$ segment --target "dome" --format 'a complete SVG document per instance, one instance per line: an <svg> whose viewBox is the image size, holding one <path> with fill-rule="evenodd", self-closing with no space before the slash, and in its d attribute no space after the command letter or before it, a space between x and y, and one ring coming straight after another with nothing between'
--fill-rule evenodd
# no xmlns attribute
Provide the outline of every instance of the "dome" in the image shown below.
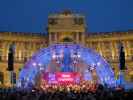
<svg viewBox="0 0 133 100"><path fill-rule="evenodd" d="M40 72L41 73L47 73L64 72L68 72L75 73L73 72L79 73L83 76L84 80L93 80L92 74L92 70L95 70L98 81L101 84L107 84L113 86L115 85L115 80L114 73L111 67L103 57L99 54L93 50L89 48L87 48L81 45L77 44L54 44L50 46L49 47L40 49L40 50L33 55L29 61L27 61L20 73L17 85L20 86L27 87L29 84L33 86L37 83L37 79L36 79Z"/></svg>

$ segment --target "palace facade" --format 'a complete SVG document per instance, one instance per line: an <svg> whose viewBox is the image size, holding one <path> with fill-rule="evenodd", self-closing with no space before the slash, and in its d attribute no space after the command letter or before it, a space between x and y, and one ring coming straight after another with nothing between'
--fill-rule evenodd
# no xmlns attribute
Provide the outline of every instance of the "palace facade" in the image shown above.
<svg viewBox="0 0 133 100"><path fill-rule="evenodd" d="M111 64L116 76L116 79L119 73L119 49L118 47L120 42L122 42L124 47L125 53L126 64L125 77L127 81L133 81L133 30L131 30L124 32L104 32L92 33L86 32L87 24L86 26L85 16L84 16L80 14L76 14L69 11L63 11L65 12L54 14L50 14L48 17L48 21L47 34L41 33L33 33L13 32L0 32L0 80L0 84L6 86L10 86L10 77L8 69L7 71L8 65L8 57L9 47L12 43L15 44L15 50L14 61L15 59L14 66L14 72L16 75L16 80L18 77L19 73L27 60L29 60L33 54L39 50L41 48L45 48L55 43L77 43L93 49L106 59L109 64Z"/></svg>

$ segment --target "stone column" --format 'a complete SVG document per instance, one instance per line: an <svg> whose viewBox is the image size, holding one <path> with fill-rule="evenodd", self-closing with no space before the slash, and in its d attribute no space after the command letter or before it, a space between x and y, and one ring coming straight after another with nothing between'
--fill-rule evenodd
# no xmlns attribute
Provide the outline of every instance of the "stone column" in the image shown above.
<svg viewBox="0 0 133 100"><path fill-rule="evenodd" d="M21 61L22 61L22 48L21 50L22 46L21 42L19 42L18 45L19 45L18 48L18 60Z"/></svg>
<svg viewBox="0 0 133 100"><path fill-rule="evenodd" d="M4 60L8 61L8 57L9 47L10 43L8 42L6 42L5 47L5 56L4 54L5 58Z"/></svg>
<svg viewBox="0 0 133 100"><path fill-rule="evenodd" d="M83 33L81 33L82 35L81 34L82 38L82 44L85 45L85 34Z"/></svg>
<svg viewBox="0 0 133 100"><path fill-rule="evenodd" d="M126 46L127 52L129 59L131 59L131 54L130 43L131 42L127 41L126 42L127 48Z"/></svg>
<svg viewBox="0 0 133 100"><path fill-rule="evenodd" d="M98 50L101 56L102 56L102 47L101 49L102 45L101 47L101 42L98 42Z"/></svg>
<svg viewBox="0 0 133 100"><path fill-rule="evenodd" d="M57 43L57 35L58 34L54 33L54 43Z"/></svg>
<svg viewBox="0 0 133 100"><path fill-rule="evenodd" d="M76 33L76 43L79 43L79 33Z"/></svg>
<svg viewBox="0 0 133 100"><path fill-rule="evenodd" d="M118 44L116 40L114 43L114 45L115 49L114 47L115 53L115 57L114 57L117 62L118 60L119 53L118 55L119 51Z"/></svg>
<svg viewBox="0 0 133 100"><path fill-rule="evenodd" d="M3 43L2 46L3 44L2 49L3 47L2 52L2 60L5 60L6 52L6 43L4 41Z"/></svg>
<svg viewBox="0 0 133 100"><path fill-rule="evenodd" d="M115 58L115 52L114 41L111 42L112 55L112 60L116 59Z"/></svg>
<svg viewBox="0 0 133 100"><path fill-rule="evenodd" d="M51 45L51 33L49 33L49 45Z"/></svg>
<svg viewBox="0 0 133 100"><path fill-rule="evenodd" d="M20 47L19 43L15 42L15 50L14 57L14 61L18 61L19 57L19 45Z"/></svg>
<svg viewBox="0 0 133 100"><path fill-rule="evenodd" d="M127 41L124 41L123 45L124 47L125 55L125 59L129 59L129 56L127 55L130 55L129 50L129 46Z"/></svg>
<svg viewBox="0 0 133 100"><path fill-rule="evenodd" d="M11 85L10 78L10 72L6 70L5 69L4 76L4 85L8 87L12 86Z"/></svg>

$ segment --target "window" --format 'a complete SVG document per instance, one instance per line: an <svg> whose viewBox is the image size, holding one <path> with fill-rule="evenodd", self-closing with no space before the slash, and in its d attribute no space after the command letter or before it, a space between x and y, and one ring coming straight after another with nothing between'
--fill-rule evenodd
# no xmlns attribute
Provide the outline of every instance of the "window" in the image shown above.
<svg viewBox="0 0 133 100"><path fill-rule="evenodd" d="M82 41L82 34L83 33L79 32L79 41Z"/></svg>
<svg viewBox="0 0 133 100"><path fill-rule="evenodd" d="M53 18L50 18L49 17L48 22L50 25L54 25L57 24L57 19Z"/></svg>
<svg viewBox="0 0 133 100"><path fill-rule="evenodd" d="M131 75L130 80L131 78L131 82L133 82L133 75Z"/></svg>
<svg viewBox="0 0 133 100"><path fill-rule="evenodd" d="M133 50L130 50L131 54L132 56L133 54Z"/></svg>
<svg viewBox="0 0 133 100"><path fill-rule="evenodd" d="M104 50L110 51L111 49L111 43L108 41L104 41L103 44L103 46L102 46Z"/></svg>
<svg viewBox="0 0 133 100"><path fill-rule="evenodd" d="M103 42L102 43L102 52L106 60L107 58L108 61L112 59L112 50L111 43L109 41L105 41Z"/></svg>
<svg viewBox="0 0 133 100"><path fill-rule="evenodd" d="M2 47L2 42L0 40L0 50Z"/></svg>
<svg viewBox="0 0 133 100"><path fill-rule="evenodd" d="M51 36L52 41L55 41L55 35L57 35L53 32L52 31Z"/></svg>
<svg viewBox="0 0 133 100"><path fill-rule="evenodd" d="M27 62L28 58L26 57L24 57L24 62Z"/></svg>
<svg viewBox="0 0 133 100"><path fill-rule="evenodd" d="M2 59L2 50L0 50L0 62Z"/></svg>
<svg viewBox="0 0 133 100"><path fill-rule="evenodd" d="M72 38L66 37L64 39L63 37L63 42L72 42L74 40L70 39Z"/></svg>
<svg viewBox="0 0 133 100"><path fill-rule="evenodd" d="M2 59L2 41L0 41L0 62Z"/></svg>
<svg viewBox="0 0 133 100"><path fill-rule="evenodd" d="M40 49L40 43L38 41L36 44L36 48L37 50Z"/></svg>
<svg viewBox="0 0 133 100"><path fill-rule="evenodd" d="M29 42L25 42L24 45L24 47L26 50L29 49Z"/></svg>
<svg viewBox="0 0 133 100"><path fill-rule="evenodd" d="M92 42L91 45L92 45L92 49L97 50L98 46L98 43L96 42Z"/></svg>
<svg viewBox="0 0 133 100"><path fill-rule="evenodd" d="M133 48L133 41L130 41L130 47Z"/></svg>
<svg viewBox="0 0 133 100"><path fill-rule="evenodd" d="M0 72L0 84L3 84L4 82L4 76L3 72Z"/></svg>
<svg viewBox="0 0 133 100"><path fill-rule="evenodd" d="M20 49L18 52L18 60L21 61L22 59L22 51Z"/></svg>
<svg viewBox="0 0 133 100"><path fill-rule="evenodd" d="M83 18L74 18L74 23L80 25L84 24L83 23Z"/></svg>

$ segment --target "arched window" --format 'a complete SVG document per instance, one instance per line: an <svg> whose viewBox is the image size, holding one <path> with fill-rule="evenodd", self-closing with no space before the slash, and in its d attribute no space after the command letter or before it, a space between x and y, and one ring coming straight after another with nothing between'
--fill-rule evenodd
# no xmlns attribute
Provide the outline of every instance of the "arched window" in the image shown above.
<svg viewBox="0 0 133 100"><path fill-rule="evenodd" d="M57 24L57 19L55 18L50 18L49 17L48 22L50 25L54 25Z"/></svg>
<svg viewBox="0 0 133 100"><path fill-rule="evenodd" d="M70 39L72 38L66 37L64 39L63 37L63 42L72 42L74 40Z"/></svg>
<svg viewBox="0 0 133 100"><path fill-rule="evenodd" d="M4 76L3 72L0 72L0 84L3 84L4 82Z"/></svg>
<svg viewBox="0 0 133 100"><path fill-rule="evenodd" d="M74 23L78 25L82 25L84 22L83 18L76 18L78 17L74 18Z"/></svg>
<svg viewBox="0 0 133 100"><path fill-rule="evenodd" d="M0 48L0 62L2 59L2 50Z"/></svg>

